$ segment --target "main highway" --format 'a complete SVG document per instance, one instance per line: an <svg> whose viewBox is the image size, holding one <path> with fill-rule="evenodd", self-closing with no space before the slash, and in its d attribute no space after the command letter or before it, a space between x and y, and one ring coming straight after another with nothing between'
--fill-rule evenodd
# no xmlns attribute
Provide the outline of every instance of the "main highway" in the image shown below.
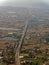
<svg viewBox="0 0 49 65"><path fill-rule="evenodd" d="M17 49L15 55L15 64L17 65L21 65L20 62L19 55L23 44L25 36L27 31L28 25L28 21L26 21L25 24L24 30L21 38Z"/></svg>

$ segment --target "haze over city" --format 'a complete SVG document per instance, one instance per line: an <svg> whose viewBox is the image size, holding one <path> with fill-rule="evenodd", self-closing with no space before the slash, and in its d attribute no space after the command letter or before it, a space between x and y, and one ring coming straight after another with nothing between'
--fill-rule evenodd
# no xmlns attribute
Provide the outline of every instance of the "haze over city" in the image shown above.
<svg viewBox="0 0 49 65"><path fill-rule="evenodd" d="M41 5L39 4L43 5L41 4L45 5L49 5L49 0L0 0L0 6L12 6L25 7L30 7L37 6L38 4Z"/></svg>

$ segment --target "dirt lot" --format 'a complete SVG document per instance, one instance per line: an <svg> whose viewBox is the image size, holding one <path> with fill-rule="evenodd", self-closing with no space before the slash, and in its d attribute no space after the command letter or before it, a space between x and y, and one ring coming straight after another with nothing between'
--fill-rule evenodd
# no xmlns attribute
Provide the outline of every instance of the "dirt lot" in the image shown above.
<svg viewBox="0 0 49 65"><path fill-rule="evenodd" d="M15 42L13 41L1 40L0 41L0 48L4 48L5 46L10 44L14 45Z"/></svg>

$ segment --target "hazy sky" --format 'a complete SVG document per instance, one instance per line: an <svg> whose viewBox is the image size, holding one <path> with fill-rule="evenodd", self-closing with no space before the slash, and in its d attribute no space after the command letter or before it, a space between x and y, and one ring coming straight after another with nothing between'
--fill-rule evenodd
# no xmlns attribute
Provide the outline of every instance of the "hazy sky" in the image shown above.
<svg viewBox="0 0 49 65"><path fill-rule="evenodd" d="M34 4L40 3L49 4L49 0L0 0L0 5L2 6L3 5L16 6L32 6Z"/></svg>

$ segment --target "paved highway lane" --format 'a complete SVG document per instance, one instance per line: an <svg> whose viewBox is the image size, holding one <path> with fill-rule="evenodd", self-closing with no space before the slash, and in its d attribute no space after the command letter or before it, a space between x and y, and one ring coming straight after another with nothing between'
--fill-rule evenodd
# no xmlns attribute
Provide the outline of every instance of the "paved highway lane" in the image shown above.
<svg viewBox="0 0 49 65"><path fill-rule="evenodd" d="M25 36L27 31L28 25L28 21L26 21L24 30L21 38L19 44L18 48L19 50L20 51L24 41Z"/></svg>
<svg viewBox="0 0 49 65"><path fill-rule="evenodd" d="M21 49L22 46L24 41L24 38L26 34L28 25L28 21L26 21L25 26L21 39L19 43L19 45L16 51L15 57L15 61L16 65L20 65L20 61L19 56Z"/></svg>

